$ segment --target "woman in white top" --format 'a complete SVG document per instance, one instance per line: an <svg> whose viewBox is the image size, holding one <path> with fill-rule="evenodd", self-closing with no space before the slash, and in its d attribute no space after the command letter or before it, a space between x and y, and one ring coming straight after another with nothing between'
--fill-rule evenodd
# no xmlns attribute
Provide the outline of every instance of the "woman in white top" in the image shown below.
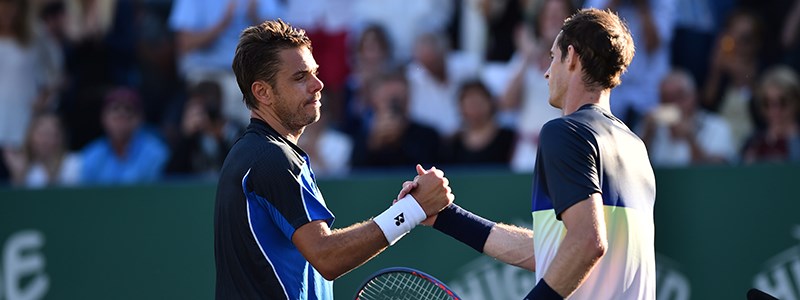
<svg viewBox="0 0 800 300"><path fill-rule="evenodd" d="M34 38L33 29L28 19L30 2L26 0L0 0L0 147L19 148L22 144L34 107L43 107L46 100L45 77L43 66L44 58L41 49Z"/></svg>
<svg viewBox="0 0 800 300"><path fill-rule="evenodd" d="M25 144L22 151L5 150L5 154L12 176L12 180L15 185L33 188L62 185L78 185L81 163L80 156L68 152L62 123L59 117L52 113L46 113L34 117L25 139Z"/></svg>

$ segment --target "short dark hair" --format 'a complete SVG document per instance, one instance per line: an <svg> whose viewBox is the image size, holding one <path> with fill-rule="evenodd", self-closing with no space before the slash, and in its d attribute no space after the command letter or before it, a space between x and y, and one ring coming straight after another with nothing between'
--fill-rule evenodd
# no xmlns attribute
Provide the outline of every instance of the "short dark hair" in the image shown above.
<svg viewBox="0 0 800 300"><path fill-rule="evenodd" d="M496 114L497 108L497 104L492 93L483 81L479 79L470 79L463 83L460 87L458 91L458 101L460 105L464 100L464 98L468 91L474 90L482 94L487 99L490 106L490 110L492 115Z"/></svg>
<svg viewBox="0 0 800 300"><path fill-rule="evenodd" d="M633 40L629 28L617 15L609 10L601 10L590 8L581 10L565 20L557 45L562 53L561 58L562 62L566 58L568 46L572 46L579 58L583 68L583 80L588 86L609 89L616 87L622 82L620 78L632 61L635 51Z"/></svg>
<svg viewBox="0 0 800 300"><path fill-rule="evenodd" d="M253 109L258 105L251 90L252 83L258 80L264 80L273 87L277 86L275 76L278 71L281 62L279 54L282 50L295 48L306 47L311 51L311 42L304 30L296 28L279 19L266 21L258 25L252 26L243 31L236 49L232 67L242 94L244 102L249 109Z"/></svg>

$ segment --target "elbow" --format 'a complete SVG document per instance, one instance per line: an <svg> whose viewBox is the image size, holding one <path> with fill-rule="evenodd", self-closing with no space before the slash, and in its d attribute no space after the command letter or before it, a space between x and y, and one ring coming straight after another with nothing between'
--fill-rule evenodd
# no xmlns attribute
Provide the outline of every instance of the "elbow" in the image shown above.
<svg viewBox="0 0 800 300"><path fill-rule="evenodd" d="M346 272L342 270L333 264L329 263L325 263L321 261L314 262L310 262L320 275L327 280L332 281L342 276Z"/></svg>
<svg viewBox="0 0 800 300"><path fill-rule="evenodd" d="M600 237L602 238L595 239L586 247L587 251L587 256L593 261L599 260L606 254L608 246L607 239Z"/></svg>
<svg viewBox="0 0 800 300"><path fill-rule="evenodd" d="M342 274L342 273L329 270L328 271L318 270L318 271L322 277L329 281L334 281L334 280L339 278Z"/></svg>

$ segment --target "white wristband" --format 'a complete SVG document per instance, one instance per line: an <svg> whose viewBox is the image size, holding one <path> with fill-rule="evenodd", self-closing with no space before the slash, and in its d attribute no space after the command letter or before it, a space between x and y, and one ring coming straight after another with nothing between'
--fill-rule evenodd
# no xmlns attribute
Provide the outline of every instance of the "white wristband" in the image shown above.
<svg viewBox="0 0 800 300"><path fill-rule="evenodd" d="M397 242L397 241L427 217L426 213L414 198L408 194L372 220L380 227L390 246Z"/></svg>

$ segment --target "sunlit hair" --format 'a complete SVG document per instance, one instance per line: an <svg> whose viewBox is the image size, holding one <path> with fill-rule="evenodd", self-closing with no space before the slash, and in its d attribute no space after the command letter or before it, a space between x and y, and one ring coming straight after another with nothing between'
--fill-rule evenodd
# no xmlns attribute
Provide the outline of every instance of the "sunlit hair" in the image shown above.
<svg viewBox="0 0 800 300"><path fill-rule="evenodd" d="M295 28L279 19L266 21L258 25L252 26L243 31L236 49L232 67L242 94L244 102L249 109L257 108L257 102L250 88L255 81L264 80L274 88L277 82L275 76L280 68L282 62L279 54L282 50L305 47L311 50L311 42L304 30Z"/></svg>
<svg viewBox="0 0 800 300"><path fill-rule="evenodd" d="M759 107L763 107L763 102L766 101L767 95L766 90L770 87L777 88L780 92L786 108L790 107L794 109L794 114L797 115L800 111L800 79L795 71L789 67L784 65L778 65L767 70L762 76L756 92L756 100L760 104Z"/></svg>
<svg viewBox="0 0 800 300"><path fill-rule="evenodd" d="M583 81L589 86L604 89L611 89L622 83L620 78L632 61L635 52L633 40L629 29L625 23L614 13L608 10L600 10L591 8L581 10L565 20L557 45L561 51L561 60L566 59L568 47L572 46L578 56L583 68Z"/></svg>

